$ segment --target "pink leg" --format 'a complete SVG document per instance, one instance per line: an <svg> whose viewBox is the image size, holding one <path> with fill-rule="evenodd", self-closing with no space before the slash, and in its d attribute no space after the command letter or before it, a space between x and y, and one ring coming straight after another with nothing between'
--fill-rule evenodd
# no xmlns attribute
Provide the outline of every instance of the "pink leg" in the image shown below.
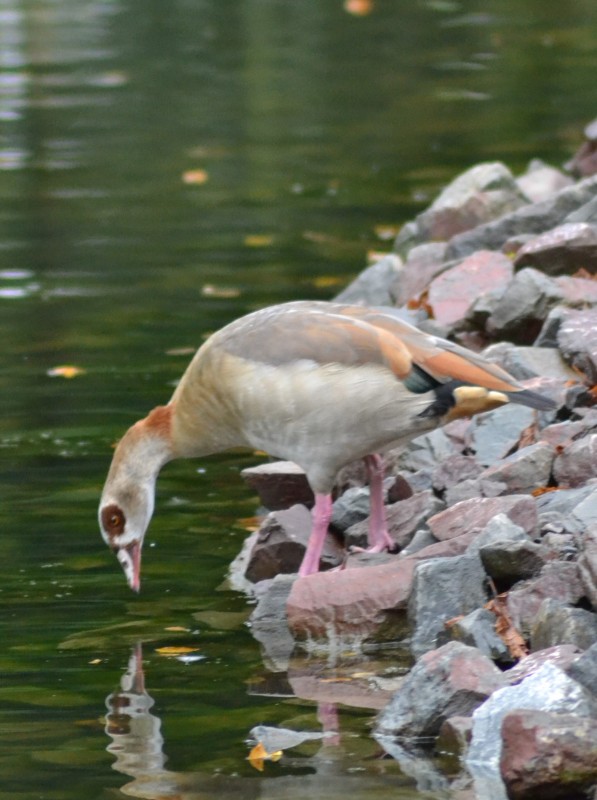
<svg viewBox="0 0 597 800"><path fill-rule="evenodd" d="M318 572L319 566L320 558L332 513L332 500L331 495L315 494L315 505L312 513L313 519L311 532L305 554L298 573L302 577Z"/></svg>
<svg viewBox="0 0 597 800"><path fill-rule="evenodd" d="M383 497L383 481L384 471L382 458L375 453L364 458L369 474L370 498L369 543L368 552L381 552L395 547L395 543L388 534Z"/></svg>

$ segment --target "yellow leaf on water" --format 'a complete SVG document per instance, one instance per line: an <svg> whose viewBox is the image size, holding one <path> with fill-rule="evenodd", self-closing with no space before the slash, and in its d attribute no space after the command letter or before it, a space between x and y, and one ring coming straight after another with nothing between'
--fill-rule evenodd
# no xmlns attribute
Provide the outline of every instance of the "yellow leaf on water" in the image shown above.
<svg viewBox="0 0 597 800"><path fill-rule="evenodd" d="M263 744L260 741L250 752L247 758L250 764L259 771L263 771L264 767L264 761L269 760L276 763L283 756L283 751L279 750L272 753L267 752Z"/></svg>
<svg viewBox="0 0 597 800"><path fill-rule="evenodd" d="M379 239L384 240L389 240L395 238L399 230L399 226L387 225L377 225L374 229L376 235Z"/></svg>
<svg viewBox="0 0 597 800"><path fill-rule="evenodd" d="M188 185L203 185L209 180L209 176L206 170L202 169L194 169L192 170L188 170L183 173L182 178L183 182Z"/></svg>
<svg viewBox="0 0 597 800"><path fill-rule="evenodd" d="M180 626L169 626L164 629L169 632L188 632L189 630L190 629Z"/></svg>
<svg viewBox="0 0 597 800"><path fill-rule="evenodd" d="M258 248L259 247L265 247L269 246L273 243L274 237L268 234L254 234L245 236L244 241L245 246Z"/></svg>
<svg viewBox="0 0 597 800"><path fill-rule="evenodd" d="M199 648L184 646L165 646L157 648L155 652L162 656L174 656L185 655L191 653L197 652Z"/></svg>
<svg viewBox="0 0 597 800"><path fill-rule="evenodd" d="M171 348L165 351L165 354L169 356L187 356L195 353L196 348L192 347L180 347L178 348Z"/></svg>
<svg viewBox="0 0 597 800"><path fill-rule="evenodd" d="M68 379L70 379L85 373L84 369L71 365L62 365L49 369L46 374L51 377L62 377Z"/></svg>
<svg viewBox="0 0 597 800"><path fill-rule="evenodd" d="M211 284L206 284L202 287L201 292L202 296L206 297L227 298L235 298L240 296L240 290L234 287L228 287L218 286Z"/></svg>
<svg viewBox="0 0 597 800"><path fill-rule="evenodd" d="M320 288L326 288L341 285L345 282L344 279L338 276L320 276L315 278L312 282L315 287Z"/></svg>
<svg viewBox="0 0 597 800"><path fill-rule="evenodd" d="M91 665L96 665L102 663L102 659L98 658L96 658L87 663L89 663Z"/></svg>

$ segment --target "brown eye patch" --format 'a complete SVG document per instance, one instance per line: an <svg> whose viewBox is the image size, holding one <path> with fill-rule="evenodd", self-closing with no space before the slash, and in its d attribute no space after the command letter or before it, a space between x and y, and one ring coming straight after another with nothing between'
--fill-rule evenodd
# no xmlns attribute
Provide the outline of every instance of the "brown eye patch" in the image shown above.
<svg viewBox="0 0 597 800"><path fill-rule="evenodd" d="M120 507L114 504L111 504L102 509L101 518L102 526L109 538L113 538L121 535L124 531L126 520L123 512Z"/></svg>

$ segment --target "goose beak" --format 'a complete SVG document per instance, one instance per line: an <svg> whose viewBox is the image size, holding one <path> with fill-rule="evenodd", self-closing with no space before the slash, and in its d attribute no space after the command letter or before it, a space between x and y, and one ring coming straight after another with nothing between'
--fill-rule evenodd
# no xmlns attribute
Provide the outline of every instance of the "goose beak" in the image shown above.
<svg viewBox="0 0 597 800"><path fill-rule="evenodd" d="M140 590L141 545L139 542L134 542L119 549L116 554L125 574L125 576L130 587L137 594Z"/></svg>

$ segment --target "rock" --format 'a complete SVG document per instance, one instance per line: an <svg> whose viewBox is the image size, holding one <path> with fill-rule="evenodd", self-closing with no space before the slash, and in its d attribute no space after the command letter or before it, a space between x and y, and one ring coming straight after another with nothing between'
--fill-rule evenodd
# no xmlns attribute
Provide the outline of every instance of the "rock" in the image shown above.
<svg viewBox="0 0 597 800"><path fill-rule="evenodd" d="M407 676L402 686L376 720L375 729L376 735L406 738L429 737L437 735L444 721L453 716L467 716L496 690L504 686L503 676L493 663L473 648L454 641L423 655Z"/></svg>
<svg viewBox="0 0 597 800"><path fill-rule="evenodd" d="M476 165L459 176L446 187L428 209L416 217L417 241L445 241L460 232L469 230L488 220L494 219L523 205L525 200L518 188L510 171L504 164L497 162ZM399 247L402 235L396 240Z"/></svg>
<svg viewBox="0 0 597 800"><path fill-rule="evenodd" d="M493 308L486 325L487 331L493 336L502 336L524 344L530 344L537 338L545 318L550 310L564 299L564 294L556 282L535 269L528 267L517 273Z"/></svg>
<svg viewBox="0 0 597 800"><path fill-rule="evenodd" d="M410 595L416 562L413 558L395 559L391 563L360 569L347 569L331 573L318 573L297 580L293 585L287 604L288 624L294 636L299 639L327 640L330 647L335 647L341 639L362 639L367 636L372 636L386 621L388 613L405 609ZM397 624L405 629L405 619L397 619Z"/></svg>
<svg viewBox="0 0 597 800"><path fill-rule="evenodd" d="M425 525L427 519L442 510L444 504L430 491L424 491L398 502L385 507L386 517L389 534L399 548L401 549L409 543L417 530ZM353 525L345 532L345 546L366 546L369 520Z"/></svg>
<svg viewBox="0 0 597 800"><path fill-rule="evenodd" d="M571 488L584 485L588 475L597 475L597 432L578 440L570 442L565 446L560 444L561 451L555 459L553 466L553 474L557 483L565 488Z"/></svg>
<svg viewBox="0 0 597 800"><path fill-rule="evenodd" d="M361 303L367 305L393 305L391 289L396 279L401 273L403 269L403 262L397 254L388 254L365 270L343 290L336 296L335 300L344 303Z"/></svg>
<svg viewBox="0 0 597 800"><path fill-rule="evenodd" d="M569 517L575 513L578 507L582 505L586 500L591 501L591 496L597 489L597 482L588 482L587 485L572 489L559 489L556 491L543 494L536 498L537 509L540 514L557 512L563 516ZM579 529L577 524L567 529L574 532ZM581 517L583 516L581 509Z"/></svg>
<svg viewBox="0 0 597 800"><path fill-rule="evenodd" d="M574 679L592 694L597 699L597 644L593 644L592 646L576 659L569 664L566 668L568 675Z"/></svg>
<svg viewBox="0 0 597 800"><path fill-rule="evenodd" d="M539 159L533 159L529 164L525 173L516 179L516 184L523 194L533 203L540 202L547 199L557 192L569 186L573 183L572 179L561 171L544 163Z"/></svg>
<svg viewBox="0 0 597 800"><path fill-rule="evenodd" d="M280 573L293 573L297 572L303 557L311 528L311 515L304 506L296 505L289 509L270 513L261 525L256 542L253 548L245 574L246 578L255 583L275 576ZM327 536L320 564L320 569L328 569L341 563L343 559L343 550L331 536Z"/></svg>
<svg viewBox="0 0 597 800"><path fill-rule="evenodd" d="M581 650L586 650L597 642L597 616L586 610L570 606L548 597L541 604L537 613L531 625L531 649L540 650L560 644L573 644Z"/></svg>
<svg viewBox="0 0 597 800"><path fill-rule="evenodd" d="M574 211L569 214L564 218L563 222L568 223L573 223L586 222L594 224L597 223L597 197L593 197L592 199Z"/></svg>
<svg viewBox="0 0 597 800"><path fill-rule="evenodd" d="M564 380L578 379L578 375L571 370L557 349L557 344L555 337L550 345L538 346L536 341L534 346L516 346L509 342L500 342L489 346L483 352L484 358L503 367L511 375L519 380L526 380L539 375Z"/></svg>
<svg viewBox="0 0 597 800"><path fill-rule="evenodd" d="M529 493L537 488L546 486L550 480L552 466L555 454L554 449L543 441L523 448L483 471L479 478L504 484L506 488L504 493L508 494L517 493Z"/></svg>
<svg viewBox="0 0 597 800"><path fill-rule="evenodd" d="M311 508L314 501L313 493L308 483L305 472L295 462L281 461L277 461L243 469L241 475L251 489L257 492L263 505L270 510L286 509L295 504L301 504Z"/></svg>
<svg viewBox="0 0 597 800"><path fill-rule="evenodd" d="M557 192L542 202L529 204L494 221L480 225L473 229L456 235L449 241L446 253L446 260L463 258L480 249L499 250L507 239L520 234L541 233L558 225L564 217L591 200L597 193L597 181L593 176Z"/></svg>
<svg viewBox="0 0 597 800"><path fill-rule="evenodd" d="M507 489L505 484L483 479L475 478L477 479L468 479L448 488L446 492L445 498L447 506L449 507L463 501L478 498L497 497L505 494Z"/></svg>
<svg viewBox="0 0 597 800"><path fill-rule="evenodd" d="M597 525L594 525L585 532L582 541L582 552L578 562L581 581L587 596L592 605L593 609L597 611ZM594 498L597 500L597 493Z"/></svg>
<svg viewBox="0 0 597 800"><path fill-rule="evenodd" d="M535 618L543 601L547 598L552 598L571 605L577 604L585 594L585 590L580 578L579 566L575 563L554 561L546 563L538 576L515 586L509 591L507 599L507 608L513 624L523 635L528 636Z"/></svg>
<svg viewBox="0 0 597 800"><path fill-rule="evenodd" d="M468 449L474 452L476 459L480 465L488 467L506 457L518 444L523 433L535 420L535 411L527 407L514 404L508 404L489 413L478 415L472 420L467 432L466 443Z"/></svg>
<svg viewBox="0 0 597 800"><path fill-rule="evenodd" d="M452 506L432 517L428 521L428 526L435 537L440 540L450 539L465 532L474 530L479 531L484 528L491 519L498 514L504 514L531 535L535 533L537 525L537 512L534 499L526 495L511 495L506 497L484 498L478 498L463 501Z"/></svg>
<svg viewBox="0 0 597 800"><path fill-rule="evenodd" d="M464 754L470 742L472 733L472 719L468 716L452 716L445 720L440 727L438 739L436 743L436 748L437 752L442 753L448 752L453 754L460 755Z"/></svg>
<svg viewBox="0 0 597 800"><path fill-rule="evenodd" d="M594 131L595 125L595 120L585 128L585 141L570 161L564 166L576 175L581 176L590 176L597 173L597 138Z"/></svg>
<svg viewBox="0 0 597 800"><path fill-rule="evenodd" d="M511 260L501 253L488 251L478 251L457 265L443 272L432 281L429 287L428 301L433 311L434 318L439 324L449 328L463 321L472 306L478 302L479 297L491 292L504 293L513 275L513 266Z"/></svg>
<svg viewBox="0 0 597 800"><path fill-rule="evenodd" d="M253 611L249 620L252 636L262 645L262 654L268 669L274 672L278 672L287 670L290 657L295 647L295 643L289 629L286 617L286 602L296 577L295 575L277 575L262 591L257 605Z"/></svg>
<svg viewBox="0 0 597 800"><path fill-rule="evenodd" d="M444 623L451 618L468 613L483 605L487 601L486 577L479 558L475 553L448 558L439 558L419 563L416 569L411 594L408 605L408 619L413 630L410 647L416 659L446 641L448 637Z"/></svg>
<svg viewBox="0 0 597 800"><path fill-rule="evenodd" d="M587 691L558 667L550 663L544 663L537 671L525 679L519 684L499 689L473 713L473 728L471 745L466 756L466 765L474 773L479 767L488 772L498 771L502 747L501 730L502 719L511 711L521 709L532 709L565 714L572 714L589 718L597 712L595 701Z"/></svg>
<svg viewBox="0 0 597 800"><path fill-rule="evenodd" d="M539 670L543 664L550 663L567 672L571 666L579 657L582 651L576 646L567 644L563 644L536 651L523 658L513 667L505 672L504 675L508 682L513 685L522 682L526 678Z"/></svg>
<svg viewBox="0 0 597 800"><path fill-rule="evenodd" d="M546 558L546 553L542 547L531 541L525 531L520 527L516 525L504 514L499 514L492 518L484 529L470 547L469 551L478 552L485 570L489 576L498 581L507 580L510 584L519 579L528 578L538 573L544 565Z"/></svg>
<svg viewBox="0 0 597 800"><path fill-rule="evenodd" d="M597 381L597 308L580 311L568 311L562 318L557 334L558 346L566 360L585 375L589 385L595 385Z"/></svg>
<svg viewBox="0 0 597 800"><path fill-rule="evenodd" d="M555 284L562 295L562 302L569 306L583 308L589 306L595 306L597 303L597 282L591 276L584 277L582 271L580 275L562 275L552 279Z"/></svg>
<svg viewBox="0 0 597 800"><path fill-rule="evenodd" d="M331 522L332 527L341 532L345 531L350 527L364 520L369 516L370 508L370 494L369 487L353 487L344 492L333 504L333 508Z"/></svg>
<svg viewBox="0 0 597 800"><path fill-rule="evenodd" d="M434 468L450 455L456 452L455 445L446 432L446 428L438 428L416 438L405 445L397 459L397 468L416 472L430 467Z"/></svg>
<svg viewBox="0 0 597 800"><path fill-rule="evenodd" d="M564 273L574 274L581 267L592 273L597 272L597 229L594 225L584 222L569 222L560 225L536 237L521 248L514 259L515 268L526 267L535 267L545 274L555 276Z"/></svg>
<svg viewBox="0 0 597 800"><path fill-rule="evenodd" d="M575 715L523 709L509 712L503 719L501 733L503 740L500 771L511 800L534 800L538 797L548 800L569 800L589 796L585 793L597 782L597 721Z"/></svg>
<svg viewBox="0 0 597 800"><path fill-rule="evenodd" d="M396 306L403 306L410 300L419 296L436 276L448 267L444 260L446 245L442 242L430 242L413 247L410 251L404 267L397 276L391 288L391 293Z"/></svg>
<svg viewBox="0 0 597 800"><path fill-rule="evenodd" d="M580 530L597 528L597 486L594 484L589 484L592 489L591 493L574 508L572 512L572 518L578 522ZM594 560L593 555L590 560Z"/></svg>
<svg viewBox="0 0 597 800"><path fill-rule="evenodd" d="M463 617L450 626L448 632L452 639L475 648L493 661L512 662L507 646L495 631L496 616L486 608L478 608Z"/></svg>
<svg viewBox="0 0 597 800"><path fill-rule="evenodd" d="M438 543L437 539L433 536L429 530L425 529L419 529L415 534L408 545L401 551L401 556L411 555L420 551L430 546Z"/></svg>
<svg viewBox="0 0 597 800"><path fill-rule="evenodd" d="M459 453L455 453L444 460L432 473L432 481L433 489L437 492L443 492L448 488L461 483L462 481L477 478L480 469L479 465L474 456L463 455Z"/></svg>

